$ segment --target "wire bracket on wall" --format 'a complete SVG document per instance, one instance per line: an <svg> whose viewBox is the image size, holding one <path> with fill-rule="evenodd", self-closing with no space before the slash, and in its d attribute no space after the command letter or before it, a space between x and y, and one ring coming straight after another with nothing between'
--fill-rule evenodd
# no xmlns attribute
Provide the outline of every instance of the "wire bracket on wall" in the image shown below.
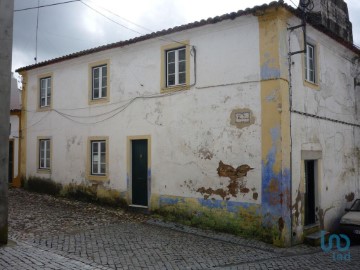
<svg viewBox="0 0 360 270"><path fill-rule="evenodd" d="M292 32L293 31L299 28L302 28L303 32L304 48L305 49L293 52L289 52L289 56L291 56L302 53L306 53L306 47L307 42L306 33L306 29L307 13L313 10L314 6L313 0L300 0L299 7L302 13L302 23L299 25L287 28L287 30Z"/></svg>

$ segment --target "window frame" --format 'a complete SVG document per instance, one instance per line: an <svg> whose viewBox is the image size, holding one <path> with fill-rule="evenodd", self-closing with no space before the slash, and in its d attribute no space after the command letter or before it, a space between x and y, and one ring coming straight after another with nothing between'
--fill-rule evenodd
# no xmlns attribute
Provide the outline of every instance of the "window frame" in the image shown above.
<svg viewBox="0 0 360 270"><path fill-rule="evenodd" d="M106 103L110 101L110 61L108 60L104 60L100 61L94 62L88 65L88 104L90 105L102 103ZM94 87L94 72L98 69L99 71L99 88L98 97L95 97L94 92L95 88ZM106 95L105 97L102 93L103 79L102 75L103 69L101 68L106 67Z"/></svg>
<svg viewBox="0 0 360 270"><path fill-rule="evenodd" d="M51 105L51 77L43 77L45 78L40 78L40 96L39 94L40 101L39 99L40 108L50 107ZM42 105L43 93L42 81L43 82L45 82L44 93L45 91L44 101L44 105Z"/></svg>
<svg viewBox="0 0 360 270"><path fill-rule="evenodd" d="M86 163L86 179L90 181L99 182L103 182L109 180L109 137L105 136L95 136L91 137L88 137ZM93 174L93 158L92 143L95 142L105 142L105 173L101 173L99 174L97 173ZM99 169L98 172L102 172Z"/></svg>
<svg viewBox="0 0 360 270"><path fill-rule="evenodd" d="M52 168L52 138L50 137L38 137L37 140L37 169L38 173L50 173ZM45 149L41 148L45 145Z"/></svg>
<svg viewBox="0 0 360 270"><path fill-rule="evenodd" d="M316 46L310 43L306 43L306 52L304 55L304 64L305 68L304 70L305 76L305 80L310 83L316 84L317 82L317 67L316 50ZM312 53L312 58L308 57L310 56L310 50ZM312 69L310 68L311 64L312 64L313 68ZM313 76L313 80L311 80L311 75Z"/></svg>
<svg viewBox="0 0 360 270"><path fill-rule="evenodd" d="M107 64L105 64L101 65L92 67L92 100L97 100L107 98L107 75L108 77L107 70ZM95 97L95 70L99 70L98 84L99 84L98 89L98 97ZM103 95L103 89L104 87L103 82L104 78L106 78L105 93L105 95ZM103 76L103 72L106 67L106 76Z"/></svg>
<svg viewBox="0 0 360 270"><path fill-rule="evenodd" d="M54 81L53 73L45 73L47 74L42 74L38 76L37 83L37 111L41 112L42 111L47 111L52 109L53 105L53 83L54 85L53 79ZM42 82L46 80L46 84L45 95L46 93L45 100L46 104L42 105L41 101L42 97Z"/></svg>
<svg viewBox="0 0 360 270"><path fill-rule="evenodd" d="M173 49L171 49L166 51L166 88L186 85L186 48L185 46ZM170 64L174 64L174 72L170 74L169 73L169 66ZM169 76L172 76L170 75L174 75L174 84L169 84ZM169 55L170 53L174 53L174 58L173 62L169 62ZM184 71L180 71L180 63L185 63L184 66ZM180 82L180 74L184 74L185 78L184 77L184 82ZM180 51L184 51L184 59L180 59Z"/></svg>
<svg viewBox="0 0 360 270"><path fill-rule="evenodd" d="M160 50L161 52L161 64L160 85L160 92L163 93L180 90L186 90L190 89L190 51L189 40L185 40L187 41L182 41L162 46ZM169 66L168 57L169 53L174 52L175 51L174 73L170 74L175 75L174 84L169 84ZM180 61L181 62L185 62L184 67L184 71L180 71L181 74L182 72L185 76L185 82L179 82L179 53L183 48L185 51L185 55L184 59Z"/></svg>
<svg viewBox="0 0 360 270"><path fill-rule="evenodd" d="M91 140L90 145L91 143L91 157L90 155L91 161L91 169L90 173L91 175L100 176L105 176L107 172L106 169L107 162L106 157L106 140ZM94 145L97 145L97 165L97 172L94 172ZM105 150L105 152L102 151L102 144L104 144ZM102 156L103 152L105 156L105 159L103 163ZM102 172L102 165L105 165L104 172Z"/></svg>

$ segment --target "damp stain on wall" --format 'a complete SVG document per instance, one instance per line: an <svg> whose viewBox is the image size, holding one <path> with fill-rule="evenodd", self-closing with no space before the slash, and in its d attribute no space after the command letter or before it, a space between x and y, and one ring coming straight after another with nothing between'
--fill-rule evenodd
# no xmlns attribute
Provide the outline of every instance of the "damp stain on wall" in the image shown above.
<svg viewBox="0 0 360 270"><path fill-rule="evenodd" d="M318 215L318 219L320 224L320 229L324 230L325 228L325 221L324 223L325 217L327 212L332 209L336 207L334 206L332 206L324 210L320 208L317 214Z"/></svg>
<svg viewBox="0 0 360 270"><path fill-rule="evenodd" d="M228 185L224 188L219 188L217 189L202 187L199 188L195 191L201 193L204 197L204 199L208 199L211 196L215 195L219 196L224 200L228 200L232 197L236 198L240 194L246 194L250 192L250 189L246 187L246 179L247 173L253 169L248 164L241 165L236 168L230 165L224 163L220 160L217 170L219 177L225 177L229 178ZM257 196L252 195L257 198L258 194Z"/></svg>
<svg viewBox="0 0 360 270"><path fill-rule="evenodd" d="M351 202L354 201L355 197L355 196L354 192L352 192L348 194L345 196L345 198L347 202Z"/></svg>
<svg viewBox="0 0 360 270"><path fill-rule="evenodd" d="M205 147L203 147L199 149L199 156L201 159L210 160L214 157L214 155L210 150Z"/></svg>
<svg viewBox="0 0 360 270"><path fill-rule="evenodd" d="M280 232L282 232L285 226L285 222L283 218L281 216L278 221L278 227Z"/></svg>
<svg viewBox="0 0 360 270"><path fill-rule="evenodd" d="M300 224L301 220L298 218L300 217L302 212L303 212L303 203L302 196L300 190L298 190L297 195L295 199L295 203L293 204L292 208L294 211L294 221L297 226L298 226L302 225Z"/></svg>

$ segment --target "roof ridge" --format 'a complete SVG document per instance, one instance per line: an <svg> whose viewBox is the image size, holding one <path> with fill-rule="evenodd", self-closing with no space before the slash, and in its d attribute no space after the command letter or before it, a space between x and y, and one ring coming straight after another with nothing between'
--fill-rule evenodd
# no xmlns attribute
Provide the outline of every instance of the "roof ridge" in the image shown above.
<svg viewBox="0 0 360 270"><path fill-rule="evenodd" d="M66 55L43 61L39 63L30 65L17 69L16 72L20 72L29 70L68 60L98 52L130 45L139 42L168 35L174 33L210 24L214 24L226 20L232 20L239 17L257 12L261 10L265 10L274 7L284 7L295 15L301 18L301 12L299 9L295 9L287 4L282 0L271 2L268 4L257 5L251 8L246 8L246 9L217 16L208 18L174 27L161 30L126 40L107 44L92 48L72 53ZM349 43L336 36L326 29L315 25L309 22L313 27L320 31L321 31L356 53L360 54L360 49Z"/></svg>

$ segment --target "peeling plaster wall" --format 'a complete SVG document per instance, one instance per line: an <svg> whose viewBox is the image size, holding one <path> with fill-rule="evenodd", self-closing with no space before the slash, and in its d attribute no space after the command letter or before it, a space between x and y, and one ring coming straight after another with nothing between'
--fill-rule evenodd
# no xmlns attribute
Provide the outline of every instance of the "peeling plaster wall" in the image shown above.
<svg viewBox="0 0 360 270"><path fill-rule="evenodd" d="M87 183L85 171L87 156L87 141L89 136L109 136L109 179L103 186L118 190L131 198L130 178L127 174L127 163L126 142L127 136L151 135L151 167L148 174L151 179L151 206L159 206L161 197L189 197L196 198L208 207L216 207L224 203L235 208L244 205L261 203L261 119L260 86L259 49L259 29L257 17L245 16L239 18L189 30L167 36L168 40L149 40L125 47L110 50L29 71L27 89L28 93L27 138L27 163L26 174L48 177L63 184L76 183ZM107 121L92 125L82 125L68 120L54 111L46 112L36 112L38 89L37 79L39 75L53 72L53 108L72 115L85 116L111 111L135 97L160 93L160 47L174 42L170 40L189 40L190 44L196 46L197 54L197 81L195 86L171 96L148 99L138 99L125 110ZM109 58L110 68L110 105L88 106L88 64ZM226 198L216 194L207 195L199 191L203 189L225 189L229 184L230 178L217 174L220 160L235 169L244 164L254 169L242 176L243 190L237 189L235 196ZM51 136L53 149L51 174L40 174L36 167L36 141L38 136ZM254 123L241 129L231 124L231 112L240 109L247 109L251 111ZM192 55L190 82L194 83L194 59ZM83 108L76 110L65 110L71 108ZM76 117L77 121L87 121ZM100 120L105 117L100 117L92 120Z"/></svg>
<svg viewBox="0 0 360 270"><path fill-rule="evenodd" d="M301 242L304 220L304 197L305 191L304 164L301 151L307 151L310 155L307 159L311 159L311 152L315 155L314 159L318 159L318 174L317 181L318 195L316 207L317 211L317 222L321 228L332 231L336 229L340 218L345 208L350 205L353 198L359 196L359 154L360 128L315 118L293 113L291 118L292 122L292 206L294 242ZM355 55L351 52L326 36L308 26L307 32L309 41L316 46L317 54L317 85L312 85L304 82L304 69L303 54L294 56L292 60L293 106L294 110L349 123L359 124L360 89L354 87L354 79L351 75L351 60ZM296 51L302 48L302 35L300 31L295 31L291 36L292 51ZM290 24L295 25L300 22L293 20ZM316 157L319 153L321 157Z"/></svg>

